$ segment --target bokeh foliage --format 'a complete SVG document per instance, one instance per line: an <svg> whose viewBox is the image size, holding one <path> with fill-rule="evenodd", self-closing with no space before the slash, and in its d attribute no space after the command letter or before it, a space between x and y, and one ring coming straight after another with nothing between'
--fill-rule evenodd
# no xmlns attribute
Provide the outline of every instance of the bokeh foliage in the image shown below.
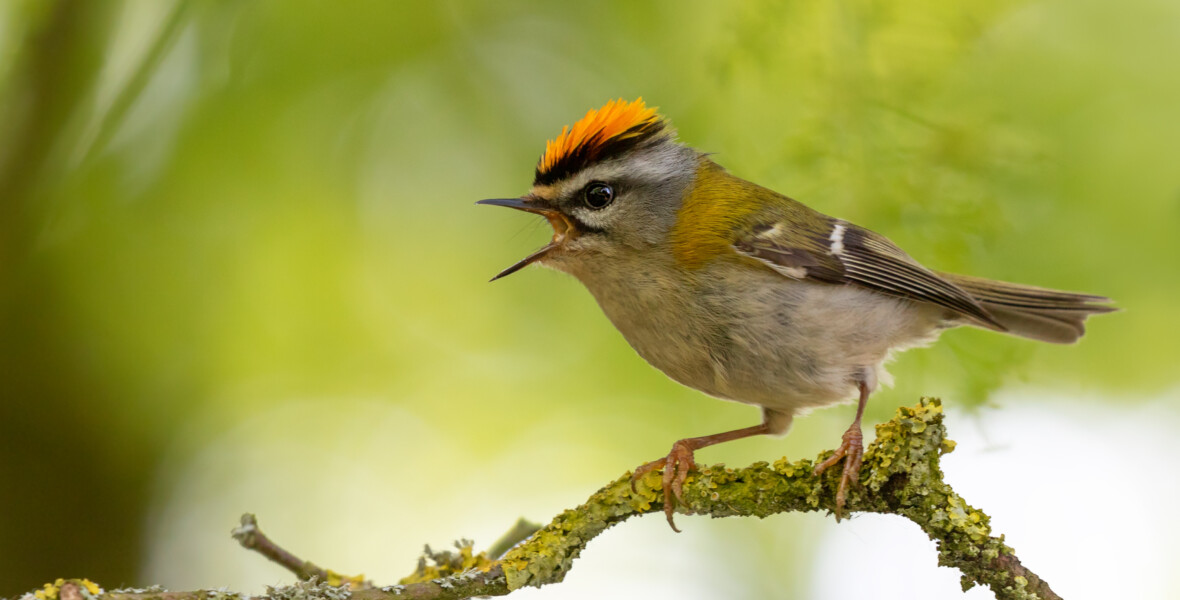
<svg viewBox="0 0 1180 600"><path fill-rule="evenodd" d="M1125 311L1097 319L1080 347L1043 347L979 331L952 331L936 348L910 352L896 364L897 386L874 405L878 417L922 394L978 404L997 386L1022 383L1102 390L1117 401L1150 395L1176 383L1180 245L1180 85L1173 58L1180 55L1180 5L1169 0L928 1L528 2L110 1L16 0L0 5L0 480L0 596L64 575L127 583L139 582L150 507L174 482L167 468L200 451L203 439L291 399L372 398L392 404L488 453L504 450L515 431L560 422L591 445L611 446L604 475L659 454L674 437L751 423L756 414L676 387L636 358L575 281L550 272L530 271L489 287L486 278L543 241L545 227L520 216L470 206L475 199L524 192L543 141L584 112L610 98L643 96L674 121L684 141L711 152L733 172L886 234L933 268L1111 295ZM841 417L798 435L835 442ZM778 457L782 441L748 446ZM321 415L329 423L337 406L325 399Z"/></svg>

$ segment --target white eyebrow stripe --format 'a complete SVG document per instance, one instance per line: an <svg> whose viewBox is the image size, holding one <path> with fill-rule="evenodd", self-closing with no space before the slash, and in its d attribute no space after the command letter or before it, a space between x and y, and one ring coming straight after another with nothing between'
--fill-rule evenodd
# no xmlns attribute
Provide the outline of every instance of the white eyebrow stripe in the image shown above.
<svg viewBox="0 0 1180 600"><path fill-rule="evenodd" d="M829 238L830 242L830 253L833 255L840 255L844 250L843 238L846 227L843 223L837 222L835 225Z"/></svg>

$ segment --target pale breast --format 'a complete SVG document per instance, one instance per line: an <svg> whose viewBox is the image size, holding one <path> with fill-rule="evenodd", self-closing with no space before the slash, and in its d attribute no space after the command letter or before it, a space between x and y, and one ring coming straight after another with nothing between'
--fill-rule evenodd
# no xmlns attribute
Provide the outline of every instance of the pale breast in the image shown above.
<svg viewBox="0 0 1180 600"><path fill-rule="evenodd" d="M576 274L593 294L608 317L642 358L678 382L715 396L765 407L788 414L853 398L858 379L888 377L881 368L892 350L929 342L937 335L938 309L851 286L819 284L791 280L769 270L721 262L690 273L668 268L653 268L633 262Z"/></svg>
<svg viewBox="0 0 1180 600"><path fill-rule="evenodd" d="M649 363L680 383L712 395L728 398L725 394L723 366L713 353L726 336L724 325L710 317L700 299L686 283L673 277L665 270L628 265L626 277L616 277L617 270L611 270L611 274L597 273L580 278L596 299L606 315L638 354Z"/></svg>

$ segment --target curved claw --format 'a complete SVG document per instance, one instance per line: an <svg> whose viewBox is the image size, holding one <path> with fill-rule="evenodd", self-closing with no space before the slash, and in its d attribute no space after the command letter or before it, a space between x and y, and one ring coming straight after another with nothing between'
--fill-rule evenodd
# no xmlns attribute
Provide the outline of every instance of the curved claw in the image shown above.
<svg viewBox="0 0 1180 600"><path fill-rule="evenodd" d="M848 487L858 481L864 453L863 442L863 435L860 429L859 423L854 423L843 435L842 442L833 455L815 467L814 474L818 476L843 459L844 464L837 490L836 499L835 516L838 522L843 516Z"/></svg>
<svg viewBox="0 0 1180 600"><path fill-rule="evenodd" d="M644 464L636 469L631 478L631 491L636 492L635 482L641 477L657 468L662 468L662 484L664 499L664 510L669 524L675 532L680 532L673 520L674 509L677 501L683 504L683 488L690 471L696 468L694 457L695 450L720 443L772 432L769 423L765 421L759 425L700 437L683 439L674 443L668 455L664 458Z"/></svg>
<svg viewBox="0 0 1180 600"><path fill-rule="evenodd" d="M637 467L634 471L631 478L631 490L636 493L636 481L648 473L658 468L662 468L662 484L664 500L664 510L668 523L675 532L680 532L674 522L673 516L677 502L683 504L683 488L690 471L696 468L693 449L683 440L676 442L667 456Z"/></svg>

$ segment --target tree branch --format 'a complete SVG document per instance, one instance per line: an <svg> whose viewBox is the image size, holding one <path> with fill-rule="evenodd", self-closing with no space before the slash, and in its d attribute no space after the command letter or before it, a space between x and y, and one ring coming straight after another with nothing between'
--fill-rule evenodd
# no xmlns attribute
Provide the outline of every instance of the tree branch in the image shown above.
<svg viewBox="0 0 1180 600"><path fill-rule="evenodd" d="M939 464L942 455L953 450L955 443L945 438L941 401L925 398L914 407L900 408L892 420L877 426L877 438L866 451L860 475L861 486L847 497L848 511L902 515L917 524L938 546L939 564L960 569L964 590L979 584L988 585L999 600L1059 599L1044 580L1024 567L1001 537L993 537L988 516L971 506L945 482ZM286 566L306 581L288 588L270 588L261 599L392 600L399 598L459 599L482 595L503 595L520 588L560 582L588 542L608 528L634 516L663 510L659 472L650 473L639 481L633 494L628 473L593 494L584 505L566 511L505 553L499 561L472 554L469 542L458 544L459 553L428 551L415 573L396 586L372 587L359 576L332 583L351 583L351 590L316 581L335 573L324 571L279 548L259 533L255 522L245 520L234 537L255 536L253 548ZM839 470L819 476L813 474L814 461L781 459L772 464L762 462L738 469L710 465L692 473L684 489L684 503L679 512L717 517L748 516L764 517L785 512L832 511ZM95 600L208 600L226 592L169 592L150 590L120 590L94 595ZM23 600L60 600L40 593L38 599L29 594ZM436 564L427 567L425 558Z"/></svg>

